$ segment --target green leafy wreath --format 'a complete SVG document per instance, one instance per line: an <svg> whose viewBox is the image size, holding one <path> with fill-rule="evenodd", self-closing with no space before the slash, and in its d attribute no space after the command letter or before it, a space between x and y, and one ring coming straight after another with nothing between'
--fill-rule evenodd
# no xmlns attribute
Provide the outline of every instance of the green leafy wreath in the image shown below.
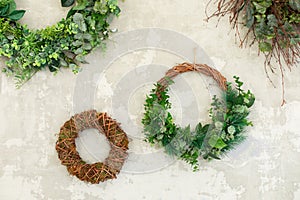
<svg viewBox="0 0 300 200"><path fill-rule="evenodd" d="M194 171L198 169L198 158L201 157L205 159L219 159L225 153L234 148L245 139L244 128L253 124L248 120L249 108L255 103L255 97L249 90L246 92L241 88L243 84L238 77L235 77L235 85L226 81L226 78L222 76L220 72L204 64L196 64L184 63L171 68L162 79L158 81L151 93L147 98L144 106L145 112L142 121L147 142L154 144L156 143L164 147L167 154L177 157L192 165ZM171 106L168 93L169 85L173 83L172 79L182 73L191 71L198 72L210 76L216 81L223 92L221 100L214 95L209 113L212 122L208 124L199 123L193 131L189 126L182 128L175 124L172 116L169 110Z"/></svg>
<svg viewBox="0 0 300 200"><path fill-rule="evenodd" d="M114 31L109 28L110 23L114 17L119 15L120 9L118 6L118 0L75 0L60 0L63 7L73 6L68 13L67 17L56 24L40 30L31 30L25 25L16 22L23 17L25 10L16 10L16 4L14 0L0 0L0 56L6 57L6 66L2 71L16 79L16 86L19 87L27 81L37 72L46 68L53 72L57 72L62 67L70 68L75 74L80 71L79 63L86 63L84 56L91 52L94 48L99 47L105 48L105 40L109 38L109 33Z"/></svg>
<svg viewBox="0 0 300 200"><path fill-rule="evenodd" d="M208 19L216 16L218 17L222 17L229 13L230 17L230 23L232 24L232 28L236 30L241 46L245 45L249 39L251 45L254 43L258 43L258 50L266 56L265 67L268 65L273 73L277 69L273 66L271 61L274 59L279 65L282 78L282 105L285 104L285 93L284 89L285 85L284 80L284 69L282 64L285 63L290 70L293 65L299 64L300 58L300 0L222 0L212 1L210 0L209 3L213 2L217 4L217 8L216 11L209 15ZM248 30L243 37L240 31L240 27L241 25L246 27ZM269 79L270 79L268 74L267 75ZM265 68L267 73L267 68Z"/></svg>

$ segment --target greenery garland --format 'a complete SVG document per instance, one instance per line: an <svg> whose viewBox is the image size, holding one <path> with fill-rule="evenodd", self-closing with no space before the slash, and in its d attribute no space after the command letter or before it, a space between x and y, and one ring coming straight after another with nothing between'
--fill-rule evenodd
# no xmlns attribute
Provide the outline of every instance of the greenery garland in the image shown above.
<svg viewBox="0 0 300 200"><path fill-rule="evenodd" d="M230 13L230 22L237 31L237 35L239 38L242 47L246 43L248 39L251 39L250 45L256 42L258 43L259 51L263 53L266 57L265 66L269 66L272 72L276 69L271 62L274 58L279 64L282 78L283 104L285 103L284 95L284 72L282 59L286 63L289 69L294 65L299 64L300 56L300 0L217 0L217 10L207 18L209 19L215 16L222 17ZM240 24L248 28L248 32L242 37L240 33Z"/></svg>
<svg viewBox="0 0 300 200"><path fill-rule="evenodd" d="M142 121L147 142L154 144L156 143L164 147L167 154L177 157L192 165L194 170L198 170L198 158L201 157L205 159L220 159L221 156L242 142L245 138L244 130L246 126L253 125L247 118L250 112L249 108L254 104L255 97L249 90L246 92L241 88L243 84L238 77L234 77L235 84L228 82L217 70L213 69L206 65L184 63L174 67L167 72L166 76L159 81L146 99L146 104L144 105L145 111ZM218 83L223 90L222 98L213 97L211 108L208 112L212 122L208 124L199 123L193 131L189 126L185 127L181 127L175 124L172 116L169 110L171 106L168 93L169 85L173 83L172 79L181 73L189 71L196 71L213 77Z"/></svg>
<svg viewBox="0 0 300 200"><path fill-rule="evenodd" d="M251 31L254 35L254 41L258 42L260 51L266 54L267 58L267 63L270 64L271 57L275 57L280 63L280 57L283 56L285 62L290 66L298 62L300 57L300 0L227 0L229 1L219 0L218 5L218 10L210 16L223 16L227 13L231 15L230 21L237 30L239 25L239 17L242 17L242 24L250 29L245 37L246 38L241 38L241 43L243 44Z"/></svg>
<svg viewBox="0 0 300 200"><path fill-rule="evenodd" d="M60 0L63 7L73 6L68 13L67 17L56 24L40 30L31 30L25 25L16 22L23 17L25 10L16 10L16 4L14 0L0 0L0 56L6 57L6 66L3 70L7 75L14 76L18 88L27 81L38 71L47 68L52 72L57 72L62 67L71 68L74 73L80 72L79 63L86 63L84 56L91 52L94 48L99 47L105 48L105 40L109 38L109 33L113 31L109 27L110 23L114 16L118 16L121 10L117 5L119 0L75 0Z"/></svg>

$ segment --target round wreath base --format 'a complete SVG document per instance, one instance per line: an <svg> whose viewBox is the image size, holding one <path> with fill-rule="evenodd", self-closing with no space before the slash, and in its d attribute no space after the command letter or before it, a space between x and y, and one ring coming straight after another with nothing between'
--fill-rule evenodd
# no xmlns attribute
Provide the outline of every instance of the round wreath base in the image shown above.
<svg viewBox="0 0 300 200"><path fill-rule="evenodd" d="M169 85L169 79L173 79L178 75L182 73L193 71L201 73L207 76L211 76L217 83L220 88L220 89L225 90L227 89L227 79L217 70L205 64L194 64L185 62L185 63L180 64L175 66L167 71L164 77L159 80L158 83L165 88L167 88Z"/></svg>
<svg viewBox="0 0 300 200"><path fill-rule="evenodd" d="M56 148L61 164L66 166L69 173L79 178L80 180L89 182L93 184L116 178L116 176L120 171L127 156L128 144L128 139L126 133L120 128L119 124L105 113L99 113L94 110L89 110L75 115L61 127L58 140L56 144ZM76 139L81 131L92 128L97 129L98 131L106 136L110 144L111 149L108 156L103 163L99 162L91 164L87 164L80 156L76 149L75 139Z"/></svg>
<svg viewBox="0 0 300 200"><path fill-rule="evenodd" d="M146 137L146 141L152 144L158 144L165 148L165 152L180 159L184 160L192 166L194 171L198 171L199 167L198 158L201 157L206 160L219 159L228 151L233 149L247 137L243 134L244 128L253 124L247 118L250 112L249 109L253 104L256 99L249 89L246 93L241 87L243 84L238 77L234 76L235 84L228 82L224 76L218 71L205 64L199 64L183 63L173 67L167 71L164 77L160 79L147 97L144 106L145 113L142 122L144 126L144 132ZM211 77L217 82L218 86L222 91L221 100L214 95L209 112L209 116L211 119L211 123L202 124L200 121L193 131L189 125L185 127L181 127L176 124L172 115L169 111L171 106L168 93L170 85L174 83L173 79L179 75L186 72L197 72Z"/></svg>

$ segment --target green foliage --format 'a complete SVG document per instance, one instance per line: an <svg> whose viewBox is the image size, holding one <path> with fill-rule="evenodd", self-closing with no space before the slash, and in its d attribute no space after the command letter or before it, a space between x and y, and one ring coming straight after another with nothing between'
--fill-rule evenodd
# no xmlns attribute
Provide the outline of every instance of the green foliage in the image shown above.
<svg viewBox="0 0 300 200"><path fill-rule="evenodd" d="M212 122L204 125L200 123L196 126L195 130L191 130L189 126L182 128L175 124L172 116L168 110L172 107L169 101L168 89L157 83L154 88L146 99L144 117L142 121L147 142L153 144L157 143L161 146L163 146L168 154L184 160L188 163L191 164L194 170L198 170L198 158L202 157L205 159L219 159L225 153L234 148L244 140L245 136L243 132L246 127L253 124L247 119L249 112L249 108L254 104L255 98L253 94L249 90L246 92L241 88L243 84L238 77L235 77L235 86L230 83L227 84L227 89L223 94L221 99L214 97L212 102L212 106L209 112Z"/></svg>
<svg viewBox="0 0 300 200"><path fill-rule="evenodd" d="M258 50L266 56L265 65L271 67L272 72L274 68L271 60L275 60L279 65L282 77L282 85L284 85L284 77L282 73L284 70L283 61L290 68L299 62L300 54L300 0L225 0L216 0L218 1L213 1L217 8L217 10L207 17L209 19L216 16L221 18L227 14L230 14L230 22L233 26L232 27L237 31L237 35L239 38L241 47L247 43L251 45L258 42ZM241 34L240 31L241 23L249 29L245 34ZM283 104L286 102L283 98Z"/></svg>
<svg viewBox="0 0 300 200"><path fill-rule="evenodd" d="M0 4L0 16L1 18L5 18L14 21L16 21L20 19L24 16L25 12L25 10L16 10L16 3L12 0L1 1Z"/></svg>
<svg viewBox="0 0 300 200"><path fill-rule="evenodd" d="M4 7L0 7L0 56L7 57L6 66L3 70L7 75L15 76L17 86L19 87L31 78L37 72L46 68L55 73L62 67L70 68L75 74L80 71L79 63L86 63L84 56L97 47L105 47L105 40L108 39L110 31L109 24L113 16L118 16L120 10L116 0L103 0L99 1L93 0L78 0L76 2L61 0L62 6L68 6L73 5L66 18L61 20L57 24L38 30L30 30L26 25L22 25L16 21L22 17L25 11L17 11L15 1L1 1ZM96 4L107 8L106 11L99 12L94 9Z"/></svg>
<svg viewBox="0 0 300 200"><path fill-rule="evenodd" d="M266 53L273 52L277 41L280 41L279 48L290 48L293 46L299 46L300 38L299 32L300 14L300 0L290 0L278 1L275 5L272 0L251 0L249 4L245 2L245 25L249 28L253 28L255 36L258 41L260 51ZM239 11L238 12L242 11L242 9Z"/></svg>
<svg viewBox="0 0 300 200"><path fill-rule="evenodd" d="M72 6L75 2L75 0L61 0L61 3L62 7L67 7Z"/></svg>
<svg viewBox="0 0 300 200"><path fill-rule="evenodd" d="M13 1L11 0L0 0L0 7L3 7L11 3Z"/></svg>

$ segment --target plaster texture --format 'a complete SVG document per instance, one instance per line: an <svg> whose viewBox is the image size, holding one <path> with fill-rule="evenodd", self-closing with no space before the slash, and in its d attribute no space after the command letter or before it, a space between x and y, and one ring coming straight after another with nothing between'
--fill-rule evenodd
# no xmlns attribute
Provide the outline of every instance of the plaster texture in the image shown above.
<svg viewBox="0 0 300 200"><path fill-rule="evenodd" d="M119 32L113 35L105 53L97 50L87 57L89 64L82 65L83 71L78 75L74 75L68 70L63 70L54 77L49 71L39 72L19 90L15 89L13 79L0 74L0 200L24 199L81 200L125 200L130 199L167 200L239 200L261 199L268 200L300 200L300 78L300 66L285 71L286 94L287 104L280 108L281 94L280 74L278 70L269 75L277 87L275 89L266 77L264 69L264 55L259 56L255 45L250 48L240 48L236 42L235 33L231 30L227 18L221 19L217 26L217 18L206 22L205 8L209 0L154 0L129 0L119 4L122 12L119 18L113 21L112 28L118 28ZM199 172L192 172L191 167L181 161L174 160L165 156L161 149L151 147L143 141L142 127L140 121L142 117L144 100L153 83L163 76L165 70L181 62L188 61L193 62L195 49L196 62L206 62L218 69L230 80L233 75L237 75L256 96L257 100L250 117L255 126L247 130L248 138L244 143L220 161L201 161ZM128 160L117 179L94 185L82 182L68 174L66 168L60 164L55 149L55 144L60 127L74 114L92 108L107 112L121 123L131 140ZM199 121L207 122L211 96L218 91L211 81L205 77L190 73L178 78L171 91L171 100L173 104L173 113L178 124L185 125L190 123L192 127ZM18 7L28 10L22 22L33 28L41 28L54 24L66 15L69 9L61 8L59 0L16 0ZM90 162L104 159L110 148L104 138L91 131L87 131L78 138L78 148L85 159ZM207 10L212 10L214 5L210 5Z"/></svg>

